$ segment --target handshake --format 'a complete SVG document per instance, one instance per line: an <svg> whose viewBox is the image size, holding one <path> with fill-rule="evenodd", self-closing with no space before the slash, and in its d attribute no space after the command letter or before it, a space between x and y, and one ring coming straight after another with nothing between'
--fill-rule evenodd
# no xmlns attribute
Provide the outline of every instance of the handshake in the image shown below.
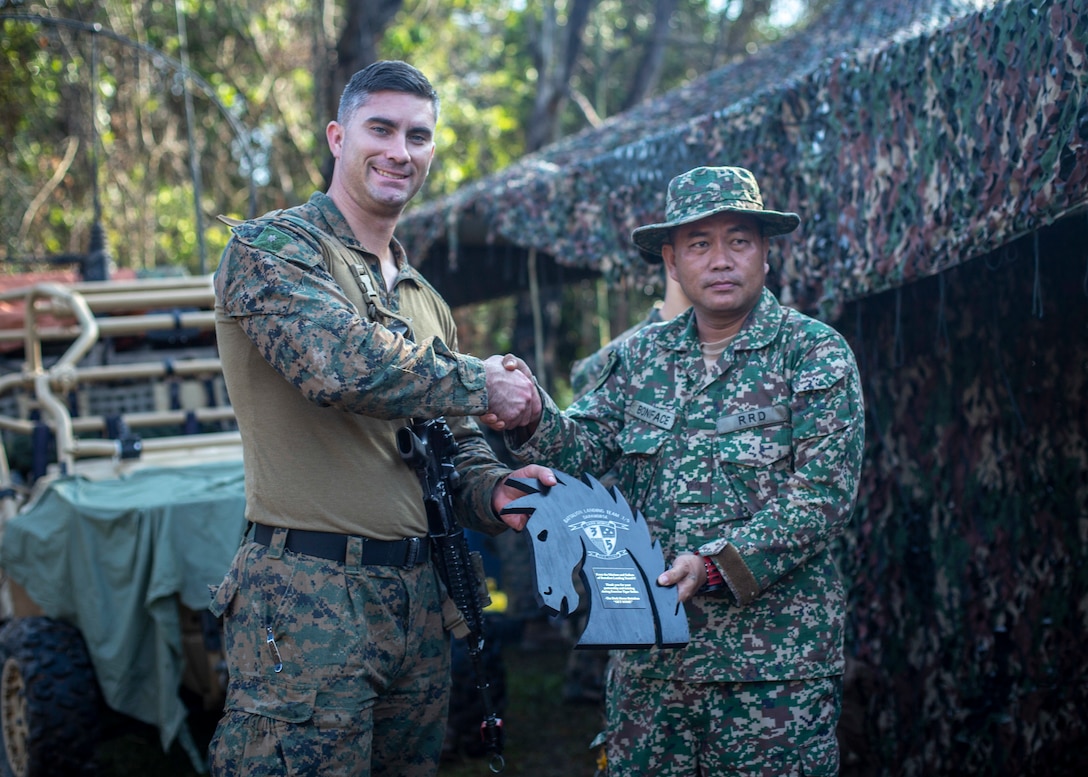
<svg viewBox="0 0 1088 777"><path fill-rule="evenodd" d="M521 427L534 426L539 421L542 410L541 397L531 371L523 360L511 354L500 356L495 354L484 361L489 405L487 410L480 418L481 422L496 431L510 430Z"/></svg>

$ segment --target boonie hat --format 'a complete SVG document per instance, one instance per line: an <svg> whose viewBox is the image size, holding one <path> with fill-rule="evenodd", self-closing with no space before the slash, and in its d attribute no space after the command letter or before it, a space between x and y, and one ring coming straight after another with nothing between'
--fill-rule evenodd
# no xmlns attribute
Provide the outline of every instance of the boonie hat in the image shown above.
<svg viewBox="0 0 1088 777"><path fill-rule="evenodd" d="M661 249L670 229L723 212L733 211L749 214L761 222L765 236L771 237L791 232L799 226L800 218L796 213L765 210L758 185L752 173L746 169L737 167L698 167L671 179L667 192L665 222L638 227L631 233L632 240L640 249L645 260L651 263L662 262Z"/></svg>

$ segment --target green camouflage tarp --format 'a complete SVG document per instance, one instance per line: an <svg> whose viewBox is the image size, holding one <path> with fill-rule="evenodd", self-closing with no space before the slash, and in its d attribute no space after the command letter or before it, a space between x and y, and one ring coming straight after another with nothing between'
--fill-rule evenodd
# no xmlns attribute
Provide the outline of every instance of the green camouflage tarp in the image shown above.
<svg viewBox="0 0 1088 777"><path fill-rule="evenodd" d="M867 446L854 525L842 541L840 557L849 586L846 686L843 723L844 777L867 775L1035 775L1053 777L1088 774L1088 472L1088 216L1080 214L936 277L848 305L837 326L854 348L865 387Z"/></svg>
<svg viewBox="0 0 1088 777"><path fill-rule="evenodd" d="M410 210L397 230L413 257L436 256L463 271L442 279L445 284L468 284L510 258L497 251L494 267L465 266L459 255L469 242L496 241L539 250L566 265L591 267L613 278L624 275L659 281L640 261L628 237L632 227L661 220L667 181L677 173L702 164L742 165L755 172L770 206L798 212L804 221L799 232L775 242L786 282L782 301L831 320L847 302L933 274L999 247L1088 203L1088 26L1082 0L962 0L958 2L844 0L806 31L592 130L556 144L450 196Z"/></svg>

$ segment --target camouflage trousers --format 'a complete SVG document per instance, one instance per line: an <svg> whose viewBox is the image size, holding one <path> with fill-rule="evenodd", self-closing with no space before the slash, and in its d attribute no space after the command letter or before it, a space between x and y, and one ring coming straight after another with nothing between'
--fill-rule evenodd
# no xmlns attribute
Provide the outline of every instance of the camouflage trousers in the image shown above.
<svg viewBox="0 0 1088 777"><path fill-rule="evenodd" d="M835 731L841 708L842 683L840 677L784 682L720 683L689 683L632 676L623 669L622 660L611 661L606 690L608 729L606 749L609 777L722 777L729 775L748 777L794 777L838 774L839 756Z"/></svg>
<svg viewBox="0 0 1088 777"><path fill-rule="evenodd" d="M430 563L408 568L351 564L341 564L283 550L284 531L276 531L270 547L248 542L239 549L229 573L213 596L212 612L223 615L229 676L225 710L209 748L212 775L330 775L338 777L432 777L437 771L444 737L449 695L449 640L442 624L436 575Z"/></svg>

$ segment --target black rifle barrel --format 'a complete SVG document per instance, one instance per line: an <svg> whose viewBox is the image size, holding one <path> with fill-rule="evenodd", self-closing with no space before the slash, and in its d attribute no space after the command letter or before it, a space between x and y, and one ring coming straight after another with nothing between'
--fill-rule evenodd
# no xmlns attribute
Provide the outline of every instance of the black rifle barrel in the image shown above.
<svg viewBox="0 0 1088 777"><path fill-rule="evenodd" d="M484 616L479 593L482 585L463 530L454 519L452 497L459 475L453 463L458 447L444 418L416 421L398 430L396 440L399 454L416 473L420 481L428 520L433 559L441 579L454 603L465 620L469 631L465 638L484 712L480 733L486 749L491 755L490 770L497 774L506 766L502 755L503 741L502 721L495 712L482 656L485 643Z"/></svg>

